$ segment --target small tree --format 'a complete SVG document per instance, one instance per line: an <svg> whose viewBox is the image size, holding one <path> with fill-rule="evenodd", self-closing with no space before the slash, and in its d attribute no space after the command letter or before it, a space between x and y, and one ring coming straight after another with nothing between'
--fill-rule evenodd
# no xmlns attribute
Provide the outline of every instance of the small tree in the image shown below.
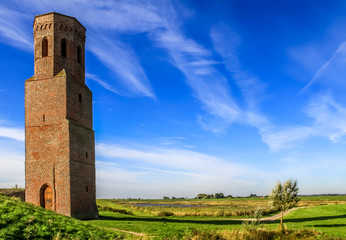
<svg viewBox="0 0 346 240"><path fill-rule="evenodd" d="M297 180L288 179L283 185L282 185L280 181L277 183L275 187L270 194L271 204L273 207L279 209L281 212L281 219L280 226L282 230L283 228L283 213L290 208L295 207L299 200L300 200L297 195L298 195L298 191L299 189Z"/></svg>

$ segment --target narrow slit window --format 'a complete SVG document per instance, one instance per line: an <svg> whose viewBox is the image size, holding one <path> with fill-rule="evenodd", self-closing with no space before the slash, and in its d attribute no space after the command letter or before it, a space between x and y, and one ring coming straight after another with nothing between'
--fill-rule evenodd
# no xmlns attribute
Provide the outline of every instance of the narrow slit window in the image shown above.
<svg viewBox="0 0 346 240"><path fill-rule="evenodd" d="M44 57L48 56L48 42L47 38L44 38L42 41L42 57Z"/></svg>
<svg viewBox="0 0 346 240"><path fill-rule="evenodd" d="M86 192L88 192L88 186L86 186Z"/></svg>
<svg viewBox="0 0 346 240"><path fill-rule="evenodd" d="M45 119L45 114L43 114L42 119L43 122L45 122L46 118Z"/></svg>
<svg viewBox="0 0 346 240"><path fill-rule="evenodd" d="M80 46L78 46L77 49L77 61L80 65L82 61L81 62L82 56L82 50Z"/></svg>
<svg viewBox="0 0 346 240"><path fill-rule="evenodd" d="M81 104L82 100L82 95L83 94L79 93L79 101Z"/></svg>
<svg viewBox="0 0 346 240"><path fill-rule="evenodd" d="M88 157L88 153L87 151L85 155L86 157L87 159Z"/></svg>
<svg viewBox="0 0 346 240"><path fill-rule="evenodd" d="M62 39L61 42L61 56L63 57L67 57L67 46L66 39Z"/></svg>

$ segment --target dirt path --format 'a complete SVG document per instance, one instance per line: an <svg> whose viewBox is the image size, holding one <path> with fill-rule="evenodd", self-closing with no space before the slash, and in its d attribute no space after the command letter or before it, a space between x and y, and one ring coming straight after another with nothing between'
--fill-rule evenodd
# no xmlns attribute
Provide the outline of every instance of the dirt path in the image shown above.
<svg viewBox="0 0 346 240"><path fill-rule="evenodd" d="M137 236L145 236L145 234L136 232L129 231L113 228L108 228L104 227L104 229L110 230L117 231L130 234Z"/></svg>
<svg viewBox="0 0 346 240"><path fill-rule="evenodd" d="M272 216L268 217L261 218L261 221L274 221L279 218L281 217L281 212L277 214ZM285 211L283 215L285 216L286 215L292 211L298 209L303 208L305 207L295 207L297 208L293 208ZM255 221L255 219L253 218L248 218L246 219L234 219L236 220L251 221Z"/></svg>

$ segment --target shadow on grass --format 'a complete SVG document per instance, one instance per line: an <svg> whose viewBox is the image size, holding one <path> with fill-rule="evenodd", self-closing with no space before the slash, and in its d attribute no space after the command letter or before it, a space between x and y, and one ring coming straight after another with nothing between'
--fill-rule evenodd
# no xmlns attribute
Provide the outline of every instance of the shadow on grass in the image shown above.
<svg viewBox="0 0 346 240"><path fill-rule="evenodd" d="M173 223L190 223L195 224L218 225L241 225L243 222L243 220L229 219L230 220L224 219L219 219L221 220L215 219L186 219L168 218L146 217L122 217L104 216L100 215L99 220L123 221L137 221L150 222ZM321 221L335 219L339 219L346 218L346 214L342 215L334 216L313 217L307 218L288 219L284 219L284 223L304 222L315 221ZM326 225L320 224L322 225L310 225L316 227L341 227L346 226L346 224L329 224L331 225L325 224ZM262 221L262 223L267 224L278 224L281 220L277 220L273 221Z"/></svg>
<svg viewBox="0 0 346 240"><path fill-rule="evenodd" d="M346 227L346 224L325 224L321 225L305 225L305 227L328 227L326 228L333 227Z"/></svg>
<svg viewBox="0 0 346 240"><path fill-rule="evenodd" d="M319 221L335 219L342 219L342 218L346 219L346 214L342 214L344 215L330 216L313 217L308 218L304 218L290 219L284 219L284 222L300 222L315 221Z"/></svg>
<svg viewBox="0 0 346 240"><path fill-rule="evenodd" d="M138 221L151 222L172 223L186 223L199 224L220 225L241 225L243 221L239 220L198 220L184 219L164 218L159 218L151 217L153 218L143 217L132 217L128 218L124 217L101 216L100 215L99 220L124 221Z"/></svg>

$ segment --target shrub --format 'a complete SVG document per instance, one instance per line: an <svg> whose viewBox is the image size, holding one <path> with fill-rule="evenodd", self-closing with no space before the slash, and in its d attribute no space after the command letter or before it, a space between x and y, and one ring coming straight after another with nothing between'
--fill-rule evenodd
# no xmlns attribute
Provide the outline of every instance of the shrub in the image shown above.
<svg viewBox="0 0 346 240"><path fill-rule="evenodd" d="M114 212L130 215L134 215L132 211L130 211L123 209L118 209L106 206L103 206L97 205L98 209L104 211Z"/></svg>
<svg viewBox="0 0 346 240"><path fill-rule="evenodd" d="M157 215L157 216L162 217L174 216L174 213L165 211L160 211Z"/></svg>

